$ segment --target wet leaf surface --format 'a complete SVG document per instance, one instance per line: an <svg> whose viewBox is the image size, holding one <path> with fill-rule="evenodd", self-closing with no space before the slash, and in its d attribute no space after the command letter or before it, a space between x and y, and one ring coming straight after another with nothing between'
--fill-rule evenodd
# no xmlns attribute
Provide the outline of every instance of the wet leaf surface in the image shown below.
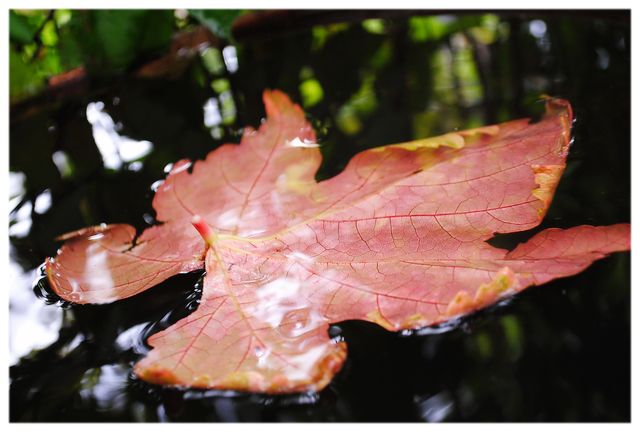
<svg viewBox="0 0 640 432"><path fill-rule="evenodd" d="M240 145L226 144L193 165L185 159L176 163L152 201L159 223L137 236L134 228L126 225L102 225L69 233L60 238L67 241L55 258L48 261L45 269L55 293L73 303L106 303L136 295L174 275L202 268L206 271L202 298L196 311L148 340L153 349L135 368L137 376L157 384L274 393L284 393L323 389L340 368L346 356L346 344L329 338L328 324L350 319L368 320L392 331L425 327L476 311L528 287L578 273L595 260L630 247L628 224L603 227L581 226L565 229L545 229L509 252L485 243L496 233L518 232L533 228L542 222L564 169L570 143L571 107L564 100L548 99L546 117L533 124L527 119L367 150L356 155L341 174L319 183L314 178L322 159L313 130L300 108L280 91L264 91L267 119L257 131L247 127Z"/></svg>

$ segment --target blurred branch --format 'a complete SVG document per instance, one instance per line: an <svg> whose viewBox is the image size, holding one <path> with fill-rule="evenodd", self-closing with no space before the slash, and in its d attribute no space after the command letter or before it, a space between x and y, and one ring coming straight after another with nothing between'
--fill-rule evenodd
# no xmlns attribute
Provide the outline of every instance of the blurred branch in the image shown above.
<svg viewBox="0 0 640 432"><path fill-rule="evenodd" d="M366 19L377 18L392 18L409 16L423 13L420 11L408 10L292 10L274 10L249 13L238 17L232 25L232 33L235 39L239 40L276 35L309 28L318 25L325 25L343 22L358 22Z"/></svg>
<svg viewBox="0 0 640 432"><path fill-rule="evenodd" d="M483 89L483 111L485 118L483 123L488 124L497 123L497 117L495 95L490 79L491 69L491 55L488 47L484 44L478 41L470 31L464 31L463 34L471 46L474 59L477 67L478 73Z"/></svg>
<svg viewBox="0 0 640 432"><path fill-rule="evenodd" d="M452 71L453 91L455 95L456 103L460 119L463 123L467 123L469 115L465 105L465 101L462 90L462 83L456 66L457 50L452 43L451 38L446 38L444 45L449 52L450 70Z"/></svg>
<svg viewBox="0 0 640 432"><path fill-rule="evenodd" d="M512 90L512 94L510 95L512 112L520 116L525 116L525 111L522 105L525 92L523 85L523 81L521 78L524 74L523 56L522 45L521 28L522 20L516 16L507 21L510 29L509 59L509 63L511 75L510 78Z"/></svg>
<svg viewBox="0 0 640 432"><path fill-rule="evenodd" d="M42 31L48 22L52 21L55 23L55 20L53 20L55 9L50 9L47 15L36 31L33 38L33 42L36 44L36 48L31 57L29 62L32 62L36 60L40 54L43 46L43 42L41 36Z"/></svg>
<svg viewBox="0 0 640 432"><path fill-rule="evenodd" d="M495 14L504 18L514 17L522 19L534 19L540 17L564 17L608 20L630 26L630 10L608 10L604 13L600 10L545 10L541 9L531 10L490 10L434 9L412 10L398 10L378 9L376 10L280 10L260 11L242 15L236 19L232 26L232 33L235 39L240 40L269 36L301 30L317 25L325 25L344 22L357 22L367 19L390 19L410 16L447 15L474 15Z"/></svg>
<svg viewBox="0 0 640 432"><path fill-rule="evenodd" d="M198 54L200 49L204 46L222 47L225 43L204 27L200 26L193 30L180 32L174 35L169 52L163 56L144 64L132 72L132 76L146 79L159 78L170 79L175 78L183 72ZM22 100L11 105L11 122L15 121L63 101L88 94L91 90L92 79L85 68L81 66L58 75L50 77L46 88L39 93L27 99ZM105 88L109 88L111 84L107 82ZM98 92L105 89L93 89Z"/></svg>

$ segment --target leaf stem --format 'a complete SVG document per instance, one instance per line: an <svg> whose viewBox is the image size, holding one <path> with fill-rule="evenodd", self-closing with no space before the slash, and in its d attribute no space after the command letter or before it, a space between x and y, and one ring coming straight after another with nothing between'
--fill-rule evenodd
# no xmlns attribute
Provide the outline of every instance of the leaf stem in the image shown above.
<svg viewBox="0 0 640 432"><path fill-rule="evenodd" d="M217 235L213 229L198 215L194 215L191 221L192 224L202 237L209 246L214 247L215 243L217 239Z"/></svg>

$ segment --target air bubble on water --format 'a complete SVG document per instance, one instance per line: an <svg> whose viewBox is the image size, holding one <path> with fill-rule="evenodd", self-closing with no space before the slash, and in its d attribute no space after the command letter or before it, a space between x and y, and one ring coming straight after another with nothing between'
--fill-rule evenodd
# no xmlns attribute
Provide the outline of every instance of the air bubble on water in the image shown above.
<svg viewBox="0 0 640 432"><path fill-rule="evenodd" d="M262 357L265 353L265 349L262 347L255 347L254 349L254 353L256 356L257 357Z"/></svg>
<svg viewBox="0 0 640 432"><path fill-rule="evenodd" d="M173 169L173 163L168 163L170 164L165 165L164 169L163 167L163 171L166 175L167 174Z"/></svg>
<svg viewBox="0 0 640 432"><path fill-rule="evenodd" d="M318 393L314 392L306 392L308 393L303 393L299 395L293 400L292 399L292 404L296 405L300 404L301 405L314 404L318 402L320 397Z"/></svg>
<svg viewBox="0 0 640 432"><path fill-rule="evenodd" d="M329 327L329 336L332 338L336 338L340 337L342 333L342 329L339 327L334 325Z"/></svg>
<svg viewBox="0 0 640 432"><path fill-rule="evenodd" d="M164 180L157 180L150 187L153 192L157 192L157 191L164 182Z"/></svg>
<svg viewBox="0 0 640 432"><path fill-rule="evenodd" d="M135 162L131 162L127 167L129 171L133 171L135 172L140 171L143 167L144 166L142 162L140 161L133 161Z"/></svg>
<svg viewBox="0 0 640 432"><path fill-rule="evenodd" d="M154 224L155 220L153 216L151 214L147 213L144 213L142 217L145 222L150 225Z"/></svg>
<svg viewBox="0 0 640 432"><path fill-rule="evenodd" d="M291 338L296 338L310 330L314 325L312 313L307 307L302 309L295 309L285 313L282 319L282 323L278 329L278 330L284 337Z"/></svg>

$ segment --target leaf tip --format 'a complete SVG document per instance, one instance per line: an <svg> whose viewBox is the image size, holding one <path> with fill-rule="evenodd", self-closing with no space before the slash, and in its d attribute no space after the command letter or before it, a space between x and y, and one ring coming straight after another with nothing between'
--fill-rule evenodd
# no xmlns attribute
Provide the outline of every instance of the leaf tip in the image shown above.
<svg viewBox="0 0 640 432"><path fill-rule="evenodd" d="M546 115L559 115L567 118L570 124L573 120L573 112L572 107L569 101L565 99L554 97L545 94L541 95L541 99L545 101Z"/></svg>
<svg viewBox="0 0 640 432"><path fill-rule="evenodd" d="M275 90L265 89L263 93L263 101L267 115L267 117L280 118L284 115L291 115L300 117L304 120L304 115L302 109L297 104L293 103L289 97L283 92L279 90Z"/></svg>
<svg viewBox="0 0 640 432"><path fill-rule="evenodd" d="M560 121L563 130L562 134L563 142L561 149L562 152L566 152L570 144L570 131L574 120L574 116L571 104L568 100L553 97L546 95L542 95L542 99L545 101L546 115L558 117Z"/></svg>

